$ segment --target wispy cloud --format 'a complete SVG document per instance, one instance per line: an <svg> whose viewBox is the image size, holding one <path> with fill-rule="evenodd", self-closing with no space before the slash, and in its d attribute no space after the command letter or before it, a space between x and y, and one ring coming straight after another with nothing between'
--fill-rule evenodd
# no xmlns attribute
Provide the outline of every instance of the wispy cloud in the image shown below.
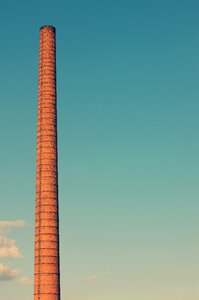
<svg viewBox="0 0 199 300"><path fill-rule="evenodd" d="M108 271L105 271L101 273L102 275L107 276L111 275L112 273Z"/></svg>
<svg viewBox="0 0 199 300"><path fill-rule="evenodd" d="M95 275L90 275L88 276L87 276L83 279L88 282L93 282L97 280L97 276Z"/></svg>
<svg viewBox="0 0 199 300"><path fill-rule="evenodd" d="M18 247L16 245L16 241L5 236L1 236L0 234L0 258L20 258L22 256L20 251Z"/></svg>
<svg viewBox="0 0 199 300"><path fill-rule="evenodd" d="M21 228L25 226L25 221L23 220L9 221L3 220L5 221L0 221L0 233L3 234L1 233L6 233L8 232L10 228Z"/></svg>
<svg viewBox="0 0 199 300"><path fill-rule="evenodd" d="M11 269L9 266L2 264L0 264L0 281L7 281L14 280L19 276L20 272L20 271L15 269Z"/></svg>
<svg viewBox="0 0 199 300"><path fill-rule="evenodd" d="M97 280L102 280L108 278L112 273L108 271L103 271L105 272L102 272L98 274L93 274L89 275L84 278L84 281L89 282L95 282Z"/></svg>
<svg viewBox="0 0 199 300"><path fill-rule="evenodd" d="M18 282L23 285L28 285L32 284L32 282L29 278L25 277L20 277L22 278L19 278Z"/></svg>

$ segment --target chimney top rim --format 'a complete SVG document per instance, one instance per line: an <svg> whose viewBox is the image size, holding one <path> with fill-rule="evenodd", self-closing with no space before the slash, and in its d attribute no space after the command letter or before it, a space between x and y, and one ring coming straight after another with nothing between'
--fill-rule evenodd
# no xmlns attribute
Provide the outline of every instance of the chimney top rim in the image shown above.
<svg viewBox="0 0 199 300"><path fill-rule="evenodd" d="M44 25L40 27L40 31L41 30L45 28L49 28L53 30L54 32L56 29L54 26L50 25Z"/></svg>

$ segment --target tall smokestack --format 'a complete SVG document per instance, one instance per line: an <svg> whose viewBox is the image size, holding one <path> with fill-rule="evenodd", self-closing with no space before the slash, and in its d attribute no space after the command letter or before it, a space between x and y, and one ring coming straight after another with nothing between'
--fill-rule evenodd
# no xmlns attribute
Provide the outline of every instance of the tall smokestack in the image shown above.
<svg viewBox="0 0 199 300"><path fill-rule="evenodd" d="M39 63L38 98L38 114L37 133L36 188L36 201L35 224L35 241L34 264L34 300L60 300L60 279L59 256L59 226L58 203L58 181L57 158L57 120L56 97L56 32L53 26L46 25L40 28L40 40Z"/></svg>

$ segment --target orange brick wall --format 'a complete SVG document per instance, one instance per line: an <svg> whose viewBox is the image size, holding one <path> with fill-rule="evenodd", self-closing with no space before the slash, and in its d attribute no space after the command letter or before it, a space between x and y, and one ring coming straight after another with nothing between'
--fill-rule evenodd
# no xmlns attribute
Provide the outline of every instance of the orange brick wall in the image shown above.
<svg viewBox="0 0 199 300"><path fill-rule="evenodd" d="M40 41L39 64L38 99L38 113L37 136L37 151L36 174L36 199L35 222L35 245L34 268L34 300L60 300L60 285L59 262L59 228L58 205L57 145L56 86L56 53L55 28L51 26L44 26L40 28Z"/></svg>

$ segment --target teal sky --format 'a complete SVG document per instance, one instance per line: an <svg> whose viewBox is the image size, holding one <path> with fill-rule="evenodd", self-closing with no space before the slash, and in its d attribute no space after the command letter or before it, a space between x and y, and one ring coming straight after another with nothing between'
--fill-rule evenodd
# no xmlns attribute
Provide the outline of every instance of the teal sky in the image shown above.
<svg viewBox="0 0 199 300"><path fill-rule="evenodd" d="M57 30L57 63L60 214L62 300L197 300L199 296L199 157L199 125L198 121L199 103L199 2L192 0L160 0L120 1L116 0L22 1L0 1L0 20L1 36L0 59L1 104L0 117L1 138L0 157L1 206L0 215L0 287L2 300L22 300L33 299L33 260L36 136L38 50L39 44L39 27L46 24L54 25Z"/></svg>

